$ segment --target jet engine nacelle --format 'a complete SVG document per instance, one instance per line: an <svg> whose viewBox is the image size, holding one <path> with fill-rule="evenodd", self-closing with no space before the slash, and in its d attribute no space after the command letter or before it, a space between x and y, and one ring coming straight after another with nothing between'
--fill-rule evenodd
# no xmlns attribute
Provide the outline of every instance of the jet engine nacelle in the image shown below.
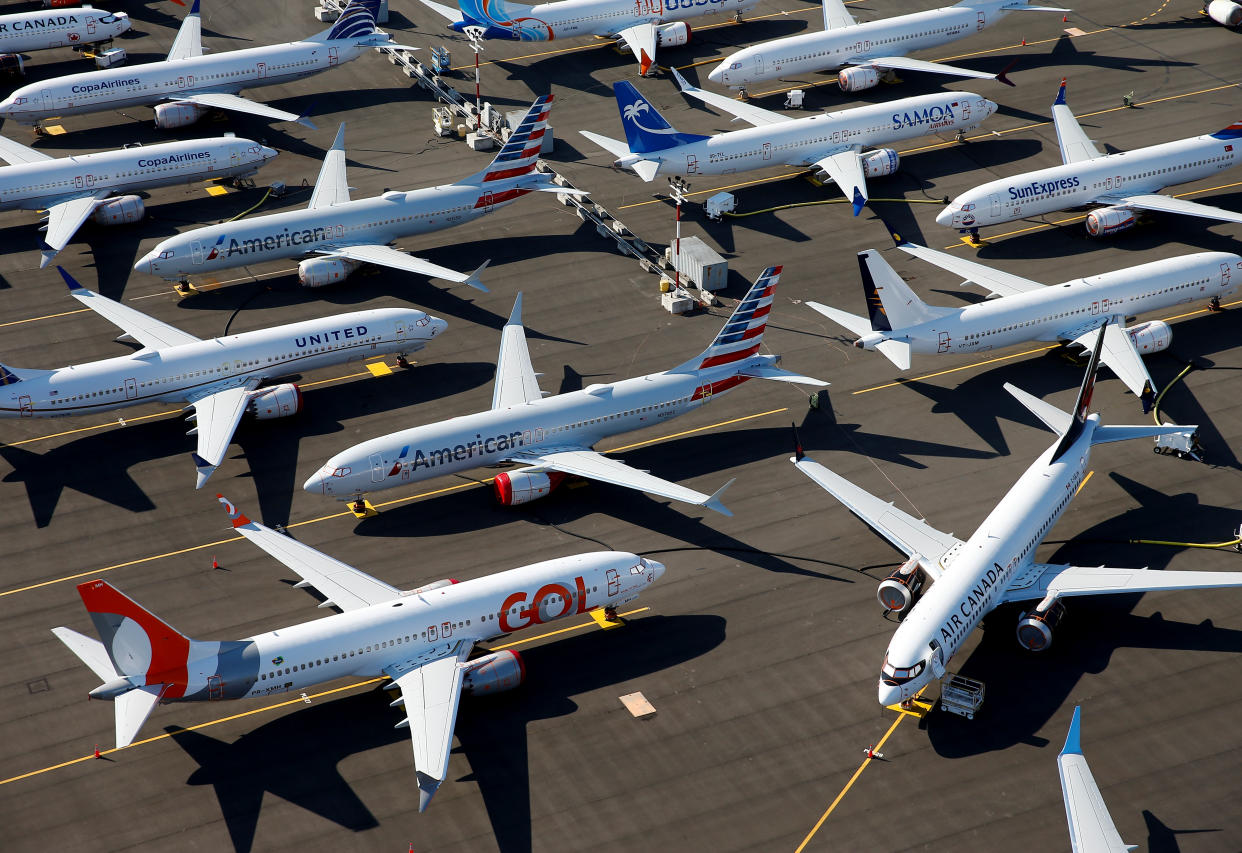
<svg viewBox="0 0 1242 853"><path fill-rule="evenodd" d="M525 679L524 665L519 654L511 650L504 650L477 659L469 663L463 677L462 690L465 695L484 695L502 692L518 687Z"/></svg>
<svg viewBox="0 0 1242 853"><path fill-rule="evenodd" d="M866 66L841 69L838 74L838 84L841 91L846 92L853 92L865 90L877 86L881 78L881 74L876 68Z"/></svg>
<svg viewBox="0 0 1242 853"><path fill-rule="evenodd" d="M248 411L260 420L273 419L291 416L298 413L302 407L302 395L298 385L291 383L285 383L253 392L248 404Z"/></svg>
<svg viewBox="0 0 1242 853"><path fill-rule="evenodd" d="M138 195L126 195L107 200L96 208L92 215L93 221L100 225L115 225L133 223L142 220L145 214L145 206L143 201Z"/></svg>
<svg viewBox="0 0 1242 853"><path fill-rule="evenodd" d="M1035 652L1043 651L1050 647L1055 629L1065 614L1065 606L1058 601L1045 609L1042 604L1030 612L1022 614L1017 624L1017 641L1024 649Z"/></svg>
<svg viewBox="0 0 1242 853"><path fill-rule="evenodd" d="M862 156L861 165L865 178L882 177L894 174L899 169L900 157L896 150L888 148L882 148Z"/></svg>
<svg viewBox="0 0 1242 853"><path fill-rule="evenodd" d="M302 285L313 288L322 287L342 281L358 268L360 263L338 258L311 258L300 262L298 268L298 278Z"/></svg>
<svg viewBox="0 0 1242 853"><path fill-rule="evenodd" d="M1085 222L1088 234L1093 237L1105 237L1132 228L1137 224L1138 218L1137 212L1132 208L1121 206L1112 206L1091 211L1087 214Z"/></svg>
<svg viewBox="0 0 1242 853"><path fill-rule="evenodd" d="M1153 320L1125 329L1140 354L1157 353L1168 349L1171 344L1172 332L1171 327L1165 322L1158 320Z"/></svg>
<svg viewBox="0 0 1242 853"><path fill-rule="evenodd" d="M1230 0L1213 0L1208 5L1206 11L1209 17L1218 23L1227 27L1238 27L1242 22L1242 6Z"/></svg>
<svg viewBox="0 0 1242 853"><path fill-rule="evenodd" d="M918 557L913 557L894 571L880 583L877 589L877 598L882 606L892 612L903 613L911 608L926 581L926 575L920 566Z"/></svg>
<svg viewBox="0 0 1242 853"><path fill-rule="evenodd" d="M403 594L408 595L412 595L421 594L456 584L460 581L446 578L438 580L422 586Z"/></svg>
<svg viewBox="0 0 1242 853"><path fill-rule="evenodd" d="M657 47L673 47L686 45L691 40L692 30L686 22L675 22L657 28Z"/></svg>
<svg viewBox="0 0 1242 853"><path fill-rule="evenodd" d="M21 54L0 54L0 74L9 74L15 76L25 76L24 63Z"/></svg>
<svg viewBox="0 0 1242 853"><path fill-rule="evenodd" d="M191 103L168 103L154 106L156 128L169 129L186 126L198 122L207 109Z"/></svg>
<svg viewBox="0 0 1242 853"><path fill-rule="evenodd" d="M493 486L497 501L503 506L514 506L530 502L545 497L564 480L565 475L559 472L539 473L529 473L521 471L503 472L494 477Z"/></svg>

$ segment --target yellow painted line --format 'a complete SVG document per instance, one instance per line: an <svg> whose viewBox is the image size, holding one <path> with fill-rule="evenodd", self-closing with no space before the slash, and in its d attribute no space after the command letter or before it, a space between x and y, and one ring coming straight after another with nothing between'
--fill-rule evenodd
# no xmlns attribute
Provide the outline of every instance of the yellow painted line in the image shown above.
<svg viewBox="0 0 1242 853"><path fill-rule="evenodd" d="M594 620L571 626L502 645L488 647L489 651L499 651L554 636L592 626L598 623ZM618 614L622 618L644 612L651 608L644 607Z"/></svg>
<svg viewBox="0 0 1242 853"><path fill-rule="evenodd" d="M228 194L228 190L224 187L216 185L205 186L205 191L211 196L223 196Z"/></svg>
<svg viewBox="0 0 1242 853"><path fill-rule="evenodd" d="M0 327L6 327L44 320L57 318L89 312L92 309L84 308L24 319L0 323Z"/></svg>
<svg viewBox="0 0 1242 853"><path fill-rule="evenodd" d="M1075 492L1075 497L1083 490L1095 472L1091 469L1084 478Z"/></svg>
<svg viewBox="0 0 1242 853"><path fill-rule="evenodd" d="M889 383L851 392L855 395L897 386L975 368L1024 356L1044 352L1053 349L1059 345L1051 345L1044 347L1003 356L994 357L983 361L944 370L908 379L904 378Z"/></svg>

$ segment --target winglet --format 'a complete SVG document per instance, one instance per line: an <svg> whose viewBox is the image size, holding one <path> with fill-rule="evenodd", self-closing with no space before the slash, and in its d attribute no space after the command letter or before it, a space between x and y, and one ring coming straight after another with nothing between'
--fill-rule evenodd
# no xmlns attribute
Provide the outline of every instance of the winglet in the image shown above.
<svg viewBox="0 0 1242 853"><path fill-rule="evenodd" d="M200 0L194 0L194 1L188 14L193 15L200 15Z"/></svg>
<svg viewBox="0 0 1242 853"><path fill-rule="evenodd" d="M84 291L87 289L78 282L61 266L57 266L56 268L68 286L71 293L77 291Z"/></svg>
<svg viewBox="0 0 1242 853"><path fill-rule="evenodd" d="M640 76L647 77L648 72L654 63L650 56L647 53L645 49L640 51L641 55L640 64Z"/></svg>
<svg viewBox="0 0 1242 853"><path fill-rule="evenodd" d="M1001 72L997 74L995 79L1000 82L1011 87L1017 87L1008 77L1008 72L1012 70L1018 64L1018 59L1014 58Z"/></svg>
<svg viewBox="0 0 1242 853"><path fill-rule="evenodd" d="M680 91L685 92L689 91L695 88L685 79L675 67L670 66L670 70Z"/></svg>
<svg viewBox="0 0 1242 853"><path fill-rule="evenodd" d="M487 259L469 276L465 279L463 283L485 293L490 293L489 289L480 282L479 277L483 271L487 268L490 263L490 259Z"/></svg>
<svg viewBox="0 0 1242 853"><path fill-rule="evenodd" d="M736 480L736 478L732 478L721 487L706 501L701 506L718 512L727 517L733 517L733 513L722 504L721 499L723 494Z"/></svg>
<svg viewBox="0 0 1242 853"><path fill-rule="evenodd" d="M1065 96L1066 92L1067 78L1063 77L1055 100L1053 106L1060 105L1066 105L1066 100Z"/></svg>
<svg viewBox="0 0 1242 853"><path fill-rule="evenodd" d="M42 241L41 246L41 252L40 269L45 268L55 258L59 251L47 243Z"/></svg>
<svg viewBox="0 0 1242 853"><path fill-rule="evenodd" d="M881 222L887 230L896 247L900 247L904 245L910 245L910 241L905 240L893 226L883 216L879 216Z"/></svg>
<svg viewBox="0 0 1242 853"><path fill-rule="evenodd" d="M342 122L339 127L330 150L338 150L343 152L345 150L344 139L346 126L346 122ZM299 117L299 121L308 114L304 112L303 116Z"/></svg>
<svg viewBox="0 0 1242 853"><path fill-rule="evenodd" d="M438 789L441 782L422 772L416 770L416 779L419 790L419 813L425 812L432 798Z"/></svg>
<svg viewBox="0 0 1242 853"><path fill-rule="evenodd" d="M307 110L297 117L294 121L298 124L311 130L318 130L317 126L308 118L309 114L309 107ZM342 129L343 131L344 124L342 124Z"/></svg>
<svg viewBox="0 0 1242 853"><path fill-rule="evenodd" d="M191 455L197 470L197 480L195 488L199 489L205 484L217 467L206 460L197 453L192 453Z"/></svg>
<svg viewBox="0 0 1242 853"><path fill-rule="evenodd" d="M796 425L791 422L791 426L793 433L793 437L795 453L794 459L795 463L802 461L805 456L800 440Z"/></svg>
<svg viewBox="0 0 1242 853"><path fill-rule="evenodd" d="M1072 754L1083 755L1080 740L1080 725L1081 707L1076 705L1065 743L1060 755Z"/></svg>
<svg viewBox="0 0 1242 853"><path fill-rule="evenodd" d="M854 187L853 198L852 200L853 214L856 218L867 204L867 199L863 197L858 187Z"/></svg>
<svg viewBox="0 0 1242 853"><path fill-rule="evenodd" d="M516 297L514 305L506 325L522 326L522 321L521 317L522 309L522 301L523 295L520 290Z"/></svg>
<svg viewBox="0 0 1242 853"><path fill-rule="evenodd" d="M217 493L216 497L224 508L232 524L233 528L243 527L252 523L250 519L238 510L235 505L221 494Z"/></svg>

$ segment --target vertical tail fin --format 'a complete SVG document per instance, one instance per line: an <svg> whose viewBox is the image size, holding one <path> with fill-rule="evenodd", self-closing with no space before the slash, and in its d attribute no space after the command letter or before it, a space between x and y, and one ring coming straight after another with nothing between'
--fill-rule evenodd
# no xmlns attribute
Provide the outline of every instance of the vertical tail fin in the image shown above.
<svg viewBox="0 0 1242 853"><path fill-rule="evenodd" d="M1054 461L1063 455L1074 443L1081 434L1086 422L1096 380L1097 371L1105 338L1105 333L1108 325L1107 320L1100 328L1099 334L1082 383L1072 414L1070 423L1052 457Z"/></svg>
<svg viewBox="0 0 1242 853"><path fill-rule="evenodd" d="M710 137L678 132L638 90L626 80L614 82L614 89L629 149L634 153L645 154L703 140Z"/></svg>
<svg viewBox="0 0 1242 853"><path fill-rule="evenodd" d="M698 355L668 372L690 372L742 360L759 352L775 290L782 270L782 266L774 266L763 271L710 345Z"/></svg>
<svg viewBox="0 0 1242 853"><path fill-rule="evenodd" d="M870 320L874 331L893 331L920 324L944 315L954 310L928 305L917 296L876 250L866 250L858 254L859 267Z"/></svg>
<svg viewBox="0 0 1242 853"><path fill-rule="evenodd" d="M176 697L183 695L187 684L187 665L190 655L191 640L101 579L80 584L77 588L117 673L145 685L168 684L163 696Z"/></svg>
<svg viewBox="0 0 1242 853"><path fill-rule="evenodd" d="M535 171L554 95L549 94L536 98L518 126L487 168L458 183L480 184L521 176Z"/></svg>
<svg viewBox="0 0 1242 853"><path fill-rule="evenodd" d="M3 364L0 364L0 387L17 384L23 380L19 377Z"/></svg>
<svg viewBox="0 0 1242 853"><path fill-rule="evenodd" d="M376 22L381 0L350 0L333 27L321 35L324 40L348 39L360 36L370 35L376 32Z"/></svg>

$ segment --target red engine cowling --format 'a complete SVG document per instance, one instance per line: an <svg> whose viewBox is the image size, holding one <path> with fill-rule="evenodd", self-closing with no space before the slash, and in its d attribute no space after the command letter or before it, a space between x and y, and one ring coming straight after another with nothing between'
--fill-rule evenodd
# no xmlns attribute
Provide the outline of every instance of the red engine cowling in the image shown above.
<svg viewBox="0 0 1242 853"><path fill-rule="evenodd" d="M841 91L846 92L854 92L869 89L878 85L881 75L877 69L867 66L843 68L838 72L838 84Z"/></svg>
<svg viewBox="0 0 1242 853"><path fill-rule="evenodd" d="M880 604L891 612L903 613L911 608L926 581L926 574L920 567L918 557L913 557L895 570L878 585L877 598Z"/></svg>
<svg viewBox="0 0 1242 853"><path fill-rule="evenodd" d="M485 695L503 692L517 687L525 681L525 669L520 654L511 650L505 650L487 655L469 663L463 677L462 690L465 695Z"/></svg>
<svg viewBox="0 0 1242 853"><path fill-rule="evenodd" d="M1054 630L1065 615L1065 606L1058 601L1046 609L1041 606L1028 613L1021 614L1017 626L1017 641L1026 650L1035 652L1047 650L1052 643Z"/></svg>
<svg viewBox="0 0 1242 853"><path fill-rule="evenodd" d="M539 473L529 473L521 471L499 473L493 481L494 491L497 501L503 506L514 506L530 502L545 497L565 480L565 475L559 472Z"/></svg>
<svg viewBox="0 0 1242 853"><path fill-rule="evenodd" d="M139 222L145 216L145 206L143 201L138 195L125 195L108 200L96 207L92 215L93 222L102 225L115 225Z"/></svg>
<svg viewBox="0 0 1242 853"><path fill-rule="evenodd" d="M864 155L861 160L861 165L865 176L869 178L874 177L882 177L894 174L899 169L900 157L896 150L888 148L882 148Z"/></svg>
<svg viewBox="0 0 1242 853"><path fill-rule="evenodd" d="M684 22L675 22L657 28L657 47L673 47L685 45L690 41L692 34L691 28Z"/></svg>
<svg viewBox="0 0 1242 853"><path fill-rule="evenodd" d="M302 285L313 288L322 287L342 281L358 268L360 263L338 258L312 258L300 262L298 268L298 278Z"/></svg>
<svg viewBox="0 0 1242 853"><path fill-rule="evenodd" d="M186 126L197 122L207 110L195 104L187 103L169 103L154 106L156 128L169 129Z"/></svg>
<svg viewBox="0 0 1242 853"><path fill-rule="evenodd" d="M423 594L431 591L453 585L460 582L455 579L441 579L419 587L404 594L409 595Z"/></svg>
<svg viewBox="0 0 1242 853"><path fill-rule="evenodd" d="M1168 349L1171 344L1172 332L1171 327L1165 322L1158 320L1153 320L1125 329L1140 354L1157 353Z"/></svg>
<svg viewBox="0 0 1242 853"><path fill-rule="evenodd" d="M1132 228L1137 224L1138 216L1134 209L1122 206L1112 206L1091 211L1087 214L1085 222L1087 233L1093 237L1104 237Z"/></svg>
<svg viewBox="0 0 1242 853"><path fill-rule="evenodd" d="M259 420L274 419L296 415L302 408L302 395L298 385L291 383L285 383L255 391L250 398L247 410Z"/></svg>
<svg viewBox="0 0 1242 853"><path fill-rule="evenodd" d="M1242 6L1230 0L1213 0L1208 5L1206 11L1209 17L1221 25L1228 27L1238 27L1242 22Z"/></svg>

